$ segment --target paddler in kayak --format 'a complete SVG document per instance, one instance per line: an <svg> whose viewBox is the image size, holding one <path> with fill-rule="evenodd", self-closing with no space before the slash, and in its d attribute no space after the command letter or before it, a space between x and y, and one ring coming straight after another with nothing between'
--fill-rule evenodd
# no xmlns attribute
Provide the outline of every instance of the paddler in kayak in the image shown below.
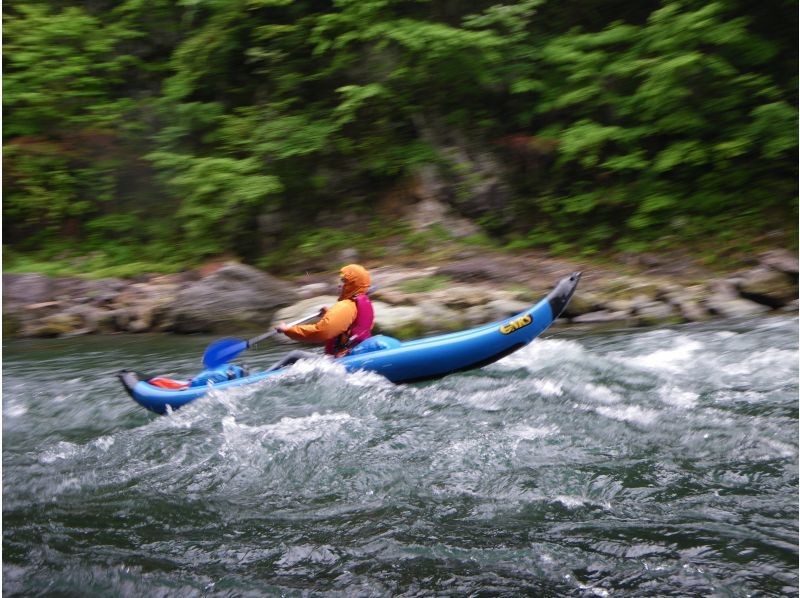
<svg viewBox="0 0 800 598"><path fill-rule="evenodd" d="M365 268L357 264L350 264L340 269L338 301L332 306L321 310L321 319L314 324L290 326L282 323L276 327L276 331L294 340L312 343L325 343L325 354L334 357L346 356L359 343L370 337L374 321L374 313L372 304L367 294L371 281L369 273ZM303 358L317 358L317 354L297 350L292 352L270 368L270 370L290 365Z"/></svg>

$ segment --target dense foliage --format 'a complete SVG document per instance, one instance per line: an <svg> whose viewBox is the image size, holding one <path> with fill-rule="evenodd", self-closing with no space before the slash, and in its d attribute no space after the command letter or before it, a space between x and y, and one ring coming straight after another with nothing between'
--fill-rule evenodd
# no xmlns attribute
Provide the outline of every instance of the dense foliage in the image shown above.
<svg viewBox="0 0 800 598"><path fill-rule="evenodd" d="M254 262L295 243L320 225L337 228L343 214L354 214L362 232L383 198L432 168L447 187L452 205L513 246L640 249L660 240L680 244L695 235L727 234L732 244L776 227L794 237L797 223L797 8L793 1L591 0L522 0L512 3L406 0L128 0L124 2L32 0L4 4L4 244L7 257L46 249L52 255L73 251L110 260L179 264L207 256L234 254Z"/></svg>

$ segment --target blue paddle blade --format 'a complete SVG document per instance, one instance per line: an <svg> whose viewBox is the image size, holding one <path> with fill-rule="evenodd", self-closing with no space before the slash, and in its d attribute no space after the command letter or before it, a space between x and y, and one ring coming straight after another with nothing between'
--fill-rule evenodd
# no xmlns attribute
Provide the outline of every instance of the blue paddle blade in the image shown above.
<svg viewBox="0 0 800 598"><path fill-rule="evenodd" d="M224 338L216 341L208 346L203 355L202 361L205 367L209 369L214 368L229 362L237 356L248 347L247 341L234 338Z"/></svg>

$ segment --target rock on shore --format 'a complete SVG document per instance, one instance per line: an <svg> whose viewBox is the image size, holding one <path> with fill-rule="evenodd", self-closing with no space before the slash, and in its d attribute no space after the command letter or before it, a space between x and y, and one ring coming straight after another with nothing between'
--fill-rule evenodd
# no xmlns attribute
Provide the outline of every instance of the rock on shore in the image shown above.
<svg viewBox="0 0 800 598"><path fill-rule="evenodd" d="M703 320L715 317L735 317L778 311L798 313L798 257L781 249L762 254L752 268L727 277L689 281L658 274L622 274L544 258L537 259L503 256L469 256L440 267L413 268L385 267L372 268L376 309L376 331L402 338L461 329L514 315L542 297L556 280L574 270L585 269L584 279L560 322L622 326L646 326ZM276 323L302 317L335 300L334 276L328 281L293 283L282 281L250 266L232 262L182 274L144 277L132 281L109 279L91 281L75 278L53 278L35 274L3 274L3 320L5 337L50 337L82 334L154 332L231 334L251 330L264 330Z"/></svg>
<svg viewBox="0 0 800 598"><path fill-rule="evenodd" d="M145 280L131 281L108 279L94 281L71 278L56 279L37 274L3 274L3 321L5 335L24 337L46 337L95 333L136 332L214 333L223 334L269 326L275 310L297 300L299 295L294 286L251 267L236 263L226 263L210 272L193 272L171 275L149 277Z"/></svg>

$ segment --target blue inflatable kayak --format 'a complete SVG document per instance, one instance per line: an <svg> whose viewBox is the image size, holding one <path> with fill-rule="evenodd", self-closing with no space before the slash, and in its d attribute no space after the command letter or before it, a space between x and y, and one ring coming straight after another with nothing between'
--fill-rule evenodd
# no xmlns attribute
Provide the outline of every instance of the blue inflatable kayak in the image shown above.
<svg viewBox="0 0 800 598"><path fill-rule="evenodd" d="M463 331L404 342L381 335L370 338L360 344L348 356L337 359L348 371L365 370L376 372L394 383L408 383L439 378L449 374L481 367L494 362L526 346L542 333L563 311L576 289L581 273L574 273L560 280L546 297L527 310L505 320ZM206 370L189 382L177 381L160 378L148 378L132 371L119 372L118 376L133 399L145 408L160 414L176 409L206 394L212 386L218 390L254 383L282 373L288 368L245 374L241 368L232 364L226 364L212 370Z"/></svg>

